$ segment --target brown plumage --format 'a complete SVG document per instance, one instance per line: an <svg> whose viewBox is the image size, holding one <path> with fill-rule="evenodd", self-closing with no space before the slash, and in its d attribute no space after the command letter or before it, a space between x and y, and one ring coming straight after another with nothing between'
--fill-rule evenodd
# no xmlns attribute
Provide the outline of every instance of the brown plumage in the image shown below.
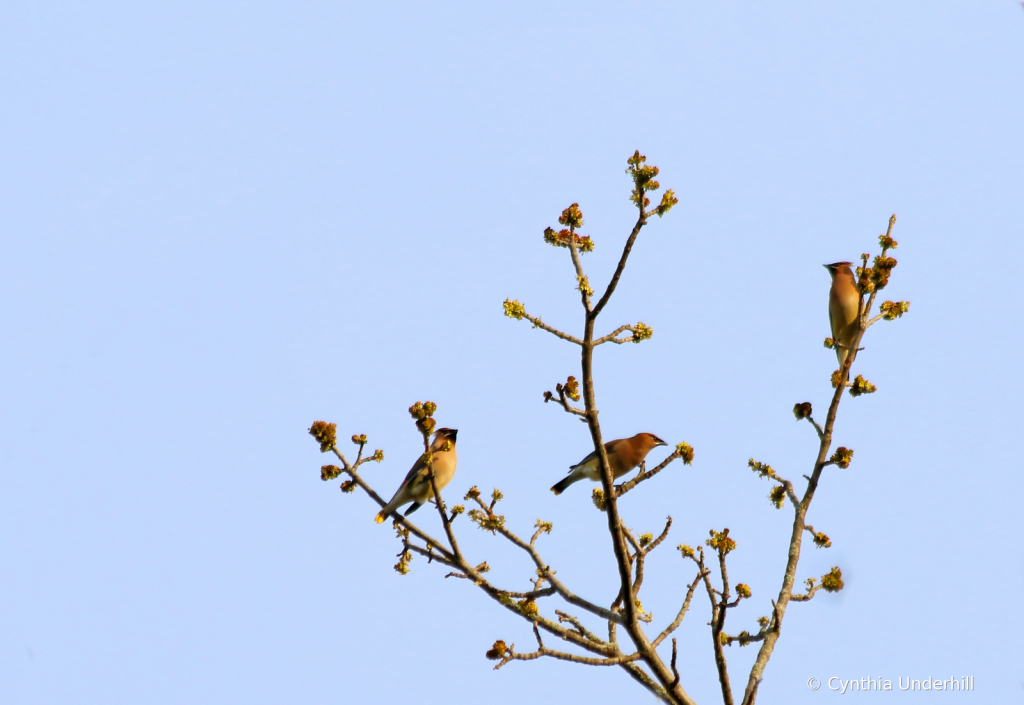
<svg viewBox="0 0 1024 705"><path fill-rule="evenodd" d="M604 445L614 478L617 479L637 467L654 447L667 444L655 435L648 433L640 433L630 438L613 440ZM571 466L569 475L554 485L551 489L557 496L569 486L585 478L595 481L600 481L600 463L597 451L593 451L576 465Z"/></svg>
<svg viewBox="0 0 1024 705"><path fill-rule="evenodd" d="M832 281L829 297L829 317L832 337L836 344L835 350L840 369L843 367L858 331L858 310L860 295L850 262L837 262L832 264L823 265L830 273Z"/></svg>
<svg viewBox="0 0 1024 705"><path fill-rule="evenodd" d="M376 524L383 523L392 512L405 504L414 503L403 515L407 516L434 497L424 456L422 454L411 469L390 501L375 517ZM432 463L438 490L444 489L454 476L457 464L456 443L457 429L442 428L437 430L430 446L433 457ZM450 450L444 450L445 445L450 441Z"/></svg>

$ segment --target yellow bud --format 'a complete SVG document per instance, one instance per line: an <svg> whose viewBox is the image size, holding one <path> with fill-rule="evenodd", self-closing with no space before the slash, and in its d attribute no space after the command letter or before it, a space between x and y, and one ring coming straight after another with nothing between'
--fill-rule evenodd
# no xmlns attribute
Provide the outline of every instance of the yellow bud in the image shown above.
<svg viewBox="0 0 1024 705"><path fill-rule="evenodd" d="M727 554L736 548L737 544L733 539L729 538L729 529L725 528L722 532L710 531L711 538L706 541L706 544L723 554Z"/></svg>
<svg viewBox="0 0 1024 705"><path fill-rule="evenodd" d="M864 394L869 394L877 391L877 387L865 379L859 374L855 379L850 390L850 394L855 397Z"/></svg>
<svg viewBox="0 0 1024 705"><path fill-rule="evenodd" d="M323 421L315 421L310 428L309 432L320 444L321 452L327 452L331 450L335 447L336 439L336 424L330 423Z"/></svg>
<svg viewBox="0 0 1024 705"><path fill-rule="evenodd" d="M521 320L526 314L525 307L517 300L512 300L506 299L503 305L504 307L504 315L517 320Z"/></svg>
<svg viewBox="0 0 1024 705"><path fill-rule="evenodd" d="M653 329L642 322L639 322L632 327L632 342L637 343L651 338L653 334Z"/></svg>
<svg viewBox="0 0 1024 705"><path fill-rule="evenodd" d="M821 583L823 588L828 592L837 592L843 589L844 585L841 570L837 567L833 567L829 573L821 577Z"/></svg>
<svg viewBox="0 0 1024 705"><path fill-rule="evenodd" d="M332 480L338 477L342 471L337 467L333 465L323 465L321 469L321 479L324 481Z"/></svg>
<svg viewBox="0 0 1024 705"><path fill-rule="evenodd" d="M508 648L503 640L497 640L489 650L485 653L485 657L490 660L499 660L503 658Z"/></svg>
<svg viewBox="0 0 1024 705"><path fill-rule="evenodd" d="M680 455L680 457L685 465L691 465L694 458L694 449L689 443L684 442L676 445L676 450Z"/></svg>

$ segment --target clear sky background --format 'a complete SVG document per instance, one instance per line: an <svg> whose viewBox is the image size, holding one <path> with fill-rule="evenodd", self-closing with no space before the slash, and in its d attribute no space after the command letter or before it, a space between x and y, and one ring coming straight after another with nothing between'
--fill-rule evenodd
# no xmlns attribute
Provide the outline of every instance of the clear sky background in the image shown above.
<svg viewBox="0 0 1024 705"><path fill-rule="evenodd" d="M842 566L846 591L792 606L760 692L765 703L820 703L836 694L806 689L806 679L975 676L976 704L1024 700L1024 481L1021 476L1021 265L1024 254L1024 11L1010 0L872 2L368 3L7 2L0 18L0 478L0 701L13 705L85 703L653 703L623 672L548 661L511 664L495 674L483 655L497 637L531 649L529 626L420 558L404 578L391 569L400 546L369 500L318 479L323 457L305 431L316 418L336 422L340 439L364 432L386 455L365 477L389 497L420 450L406 407L431 398L440 424L459 428L460 466L447 498L500 486L510 527L527 533L538 516L555 523L542 552L572 589L606 604L616 591L608 538L585 484L554 498L548 488L590 449L586 428L540 397L579 366L575 347L502 316L502 300L516 297L548 322L578 333L581 320L568 253L545 246L540 235L571 202L579 202L598 250L584 259L594 285L605 284L634 218L625 159L639 148L681 198L674 212L646 228L600 329L643 320L655 330L648 343L599 349L596 392L606 439L647 431L696 446L693 467L677 465L621 502L628 525L656 532L670 513L676 521L667 545L650 559L642 602L660 624L671 619L695 570L671 548L727 526L739 545L729 569L754 595L728 617L727 631L753 630L779 588L792 516L767 502L770 485L745 468L752 455L796 481L810 471L818 444L810 427L793 421L794 402L827 406L835 354L826 350L828 274L820 265L871 251L895 211L898 266L885 297L912 300L908 317L871 328L856 366L880 391L842 404L835 442L857 450L849 470L827 470L808 519L835 542L828 551L805 547L799 579ZM684 687L701 703L720 702L710 643L707 597L699 593L679 634ZM524 558L464 521L462 546L505 587L522 590L533 573ZM732 678L739 691L756 649L731 647ZM437 531L437 516L422 510L416 519Z"/></svg>

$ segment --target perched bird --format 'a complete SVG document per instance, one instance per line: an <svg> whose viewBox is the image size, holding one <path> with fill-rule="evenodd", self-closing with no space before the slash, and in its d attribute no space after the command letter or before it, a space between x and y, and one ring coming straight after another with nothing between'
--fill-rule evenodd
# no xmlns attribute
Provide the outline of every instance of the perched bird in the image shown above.
<svg viewBox="0 0 1024 705"><path fill-rule="evenodd" d="M619 478L638 466L655 446L668 445L654 434L640 433L630 438L614 440L604 444L614 479ZM597 451L593 451L577 464L571 466L569 475L554 485L551 489L557 496L571 485L585 478L595 481L600 481L600 463Z"/></svg>
<svg viewBox="0 0 1024 705"><path fill-rule="evenodd" d="M383 523L391 513L403 505L413 503L403 516L407 516L434 497L424 453L415 463L390 501L375 517L376 524ZM456 471L457 455L455 446L457 433L456 429L442 428L437 430L430 447L433 458L432 463L438 490L442 490L452 479ZM449 451L443 448L450 442Z"/></svg>
<svg viewBox="0 0 1024 705"><path fill-rule="evenodd" d="M823 265L830 273L832 281L829 297L829 316L832 338L836 344L835 349L840 369L843 367L858 331L858 310L860 295L850 262L837 262L832 264Z"/></svg>

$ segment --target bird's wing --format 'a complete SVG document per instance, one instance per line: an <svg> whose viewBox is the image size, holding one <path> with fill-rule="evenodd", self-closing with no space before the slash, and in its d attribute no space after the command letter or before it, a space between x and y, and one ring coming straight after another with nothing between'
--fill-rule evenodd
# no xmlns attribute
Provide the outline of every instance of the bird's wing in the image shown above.
<svg viewBox="0 0 1024 705"><path fill-rule="evenodd" d="M576 464L569 467L573 469L591 462L597 458L597 451L593 451Z"/></svg>
<svg viewBox="0 0 1024 705"><path fill-rule="evenodd" d="M572 469L586 464L596 460L598 456L596 449L590 453L582 460L569 468ZM606 453L612 452L615 447L625 439L616 439L605 444Z"/></svg>
<svg viewBox="0 0 1024 705"><path fill-rule="evenodd" d="M424 454L418 459L414 464L399 487L403 487L411 481L412 481L415 476L425 469L426 466Z"/></svg>

